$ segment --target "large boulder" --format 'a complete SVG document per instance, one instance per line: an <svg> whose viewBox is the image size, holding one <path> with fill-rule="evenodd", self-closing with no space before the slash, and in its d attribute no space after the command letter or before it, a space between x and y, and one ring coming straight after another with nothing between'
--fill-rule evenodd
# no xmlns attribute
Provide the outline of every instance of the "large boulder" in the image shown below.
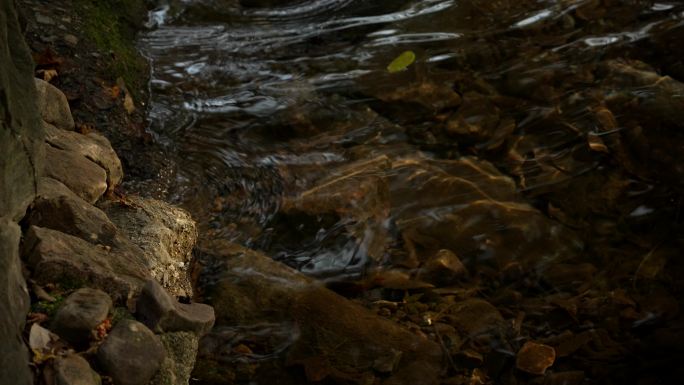
<svg viewBox="0 0 684 385"><path fill-rule="evenodd" d="M29 302L25 281L21 273L21 263L19 257L20 228L15 222L23 216L27 206L34 199L36 178L42 169L43 133L35 100L36 94L33 78L33 63L19 26L13 0L0 0L0 73L0 283L0 352L0 384L28 385L33 383L29 367L28 354L21 337Z"/></svg>
<svg viewBox="0 0 684 385"><path fill-rule="evenodd" d="M198 236L196 225L190 214L184 210L158 200L130 196L120 201L103 201L99 205L117 227L135 244L143 250L145 258L151 264L151 275L165 287L172 295L192 297L193 292L189 276L190 263L192 259L191 253Z"/></svg>
<svg viewBox="0 0 684 385"><path fill-rule="evenodd" d="M139 292L144 283L149 277L149 268L140 259L125 253L120 254L108 247L95 245L76 237L54 230L32 226L27 230L23 254L29 268L33 273L32 277L40 284L55 283L66 283L70 285L94 287L102 290L110 294L114 300L125 300Z"/></svg>

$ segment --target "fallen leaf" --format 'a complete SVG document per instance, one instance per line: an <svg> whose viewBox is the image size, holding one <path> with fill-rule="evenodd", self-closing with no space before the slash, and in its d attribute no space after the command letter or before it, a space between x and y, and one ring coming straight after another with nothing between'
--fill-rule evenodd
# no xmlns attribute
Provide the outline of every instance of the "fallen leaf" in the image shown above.
<svg viewBox="0 0 684 385"><path fill-rule="evenodd" d="M45 70L38 70L37 72L40 76L41 74L42 79L48 82L50 82L53 78L58 76L58 72L56 70L52 69L47 69Z"/></svg>
<svg viewBox="0 0 684 385"><path fill-rule="evenodd" d="M414 51L405 51L392 61L387 67L388 72L393 73L400 72L405 70L412 64L413 64L416 58Z"/></svg>
<svg viewBox="0 0 684 385"><path fill-rule="evenodd" d="M126 93L123 104L126 111L129 114L133 113L133 112L135 109L134 103L132 97L129 95L131 94Z"/></svg>
<svg viewBox="0 0 684 385"><path fill-rule="evenodd" d="M605 144L599 135L592 133L587 134L587 139L589 147L592 151L607 153L609 153L608 147Z"/></svg>
<svg viewBox="0 0 684 385"><path fill-rule="evenodd" d="M36 351L36 350L40 351L48 349L49 344L54 340L58 339L58 337L49 331L38 324L34 323L31 327L29 334L29 346L32 350Z"/></svg>

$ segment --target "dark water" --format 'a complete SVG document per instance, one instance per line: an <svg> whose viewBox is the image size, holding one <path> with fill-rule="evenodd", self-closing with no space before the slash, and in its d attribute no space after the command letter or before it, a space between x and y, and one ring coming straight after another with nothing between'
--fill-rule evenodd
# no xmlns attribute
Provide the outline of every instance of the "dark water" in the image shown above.
<svg viewBox="0 0 684 385"><path fill-rule="evenodd" d="M468 0L359 1L351 0L277 1L263 6L232 1L175 1L151 13L152 29L141 38L141 46L153 63L151 131L170 151L169 181L161 195L187 207L199 221L203 239L224 239L253 248L321 280L347 296L370 301L386 295L366 288L397 289L382 278L388 271L412 288L428 282L440 290L459 288L494 304L507 322L518 323L516 341L530 339L550 341L566 332L576 336L589 330L599 335L559 358L551 373L581 372L581 378L558 376L547 380L511 370L485 370L484 383L672 383L682 359L682 204L684 157L684 4L673 1L490 1ZM447 273L430 273L431 261L444 249L456 254L470 274L453 280ZM472 383L477 363L444 370L444 383ZM417 57L404 71L390 72L387 65L407 50Z"/></svg>

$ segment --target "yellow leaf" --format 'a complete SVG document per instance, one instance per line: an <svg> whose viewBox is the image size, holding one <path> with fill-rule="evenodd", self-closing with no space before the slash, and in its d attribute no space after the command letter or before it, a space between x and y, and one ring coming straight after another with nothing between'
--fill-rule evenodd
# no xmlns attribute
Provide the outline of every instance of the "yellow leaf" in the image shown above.
<svg viewBox="0 0 684 385"><path fill-rule="evenodd" d="M400 72L405 70L415 61L416 57L414 51L405 51L393 60L387 67L388 72L393 73Z"/></svg>
<svg viewBox="0 0 684 385"><path fill-rule="evenodd" d="M56 70L52 69L48 69L46 70L39 70L38 72L42 74L43 80L49 82L55 77L58 76L58 72Z"/></svg>
<svg viewBox="0 0 684 385"><path fill-rule="evenodd" d="M134 103L132 97L131 98L130 94L126 93L124 100L124 104L123 102L124 107L128 114L131 114L135 109Z"/></svg>

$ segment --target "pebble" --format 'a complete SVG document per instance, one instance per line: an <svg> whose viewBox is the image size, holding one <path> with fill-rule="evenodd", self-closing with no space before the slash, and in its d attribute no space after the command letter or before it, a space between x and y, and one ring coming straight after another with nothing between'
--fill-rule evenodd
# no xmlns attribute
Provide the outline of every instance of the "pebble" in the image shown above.
<svg viewBox="0 0 684 385"><path fill-rule="evenodd" d="M527 341L518 352L516 360L516 367L520 370L537 375L543 375L547 369L555 363L556 353L553 347L546 345L530 341Z"/></svg>
<svg viewBox="0 0 684 385"><path fill-rule="evenodd" d="M76 46L78 44L79 40L75 35L70 34L66 34L65 36L64 34L64 41L68 44L72 46Z"/></svg>

